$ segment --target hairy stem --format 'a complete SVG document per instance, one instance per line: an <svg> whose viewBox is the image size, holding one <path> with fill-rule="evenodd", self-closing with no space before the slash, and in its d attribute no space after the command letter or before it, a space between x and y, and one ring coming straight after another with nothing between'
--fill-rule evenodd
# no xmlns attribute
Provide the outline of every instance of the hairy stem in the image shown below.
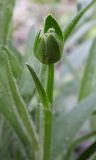
<svg viewBox="0 0 96 160"><path fill-rule="evenodd" d="M54 64L50 64L49 66L48 64L48 76L47 80L48 78L47 85L47 93L49 101L52 105L53 101L53 94L54 80Z"/></svg>
<svg viewBox="0 0 96 160"><path fill-rule="evenodd" d="M45 109L44 112L44 151L43 160L50 160L51 148L51 144L52 128L52 109L53 97L53 93L54 77L54 65L52 64L53 65L48 65L48 72L47 87L47 95L50 103L50 107L46 107L51 109Z"/></svg>

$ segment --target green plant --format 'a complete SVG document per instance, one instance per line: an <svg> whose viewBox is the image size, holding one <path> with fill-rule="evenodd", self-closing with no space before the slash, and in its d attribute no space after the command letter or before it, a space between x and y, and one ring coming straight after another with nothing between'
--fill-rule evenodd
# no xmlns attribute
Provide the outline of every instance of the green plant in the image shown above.
<svg viewBox="0 0 96 160"><path fill-rule="evenodd" d="M89 138L95 136L96 132L94 130L89 134L84 136L77 140L74 138L84 122L91 117L94 112L96 108L96 94L91 86L95 73L95 69L93 63L95 60L95 40L92 47L88 61L88 66L86 67L83 81L81 85L81 89L79 99L85 98L82 101L78 102L76 107L69 112L65 113L61 111L58 116L54 112L53 98L54 98L53 92L54 90L54 64L61 59L63 51L63 47L78 22L84 14L96 1L94 0L84 8L80 10L77 14L66 26L63 32L59 25L52 15L48 15L45 21L43 34L39 31L32 45L32 42L33 28L31 29L27 43L26 50L24 51L28 54L23 57L12 44L12 41L9 30L10 28L9 26L15 1L13 0L4 0L0 2L1 12L3 16L0 17L0 23L1 27L0 32L0 82L0 112L5 116L1 118L2 125L4 128L5 121L4 117L7 119L12 128L11 133L16 140L17 144L13 145L16 151L15 156L19 159L46 160L56 160L54 159L61 160L65 159L67 160L71 158L71 154L76 145ZM96 144L94 142L81 156L76 158L79 159L86 160L91 156L93 156ZM28 58L30 59L32 64L35 67L37 67L37 63L41 69L41 74L39 78L37 77L38 71L34 71L33 67L28 63ZM32 104L32 109L30 112L29 108L34 97L36 98L36 105ZM33 45L34 47L34 54L37 59L37 61L32 54ZM91 68L94 74L90 75ZM0 129L1 133L1 140L2 138L2 129ZM27 60L27 66L24 64ZM10 160L11 155L8 155ZM34 64L34 60L37 62ZM31 75L33 79L32 82ZM35 87L33 84L34 81ZM92 91L90 96L91 89ZM39 98L37 95L38 92ZM4 4L9 3L6 5ZM16 135L13 134L16 133Z"/></svg>

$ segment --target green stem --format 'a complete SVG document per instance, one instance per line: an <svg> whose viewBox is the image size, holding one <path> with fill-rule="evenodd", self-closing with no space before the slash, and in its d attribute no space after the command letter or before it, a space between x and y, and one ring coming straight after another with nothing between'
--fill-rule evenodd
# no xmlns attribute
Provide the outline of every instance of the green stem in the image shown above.
<svg viewBox="0 0 96 160"><path fill-rule="evenodd" d="M38 96L38 104L36 110L36 125L37 131L39 134L40 126L40 120L41 122L40 117L41 111L40 104L40 100ZM41 66L40 75L40 80L42 83L44 88L45 84L44 85L45 81L44 83L45 79L46 66L44 64Z"/></svg>
<svg viewBox="0 0 96 160"><path fill-rule="evenodd" d="M53 103L53 94L54 80L54 64L50 64L49 66L48 64L48 76L47 80L48 78L47 85L47 92L48 98L51 104Z"/></svg>
<svg viewBox="0 0 96 160"><path fill-rule="evenodd" d="M51 110L52 108L50 107L46 107L44 111L44 151L43 160L50 160L51 148L51 144L52 128L52 110ZM48 65L48 72L47 87L47 95L50 102L50 106L52 106L53 100L53 93L54 77L54 65L52 64L53 65ZM51 108L49 109L47 108Z"/></svg>
<svg viewBox="0 0 96 160"><path fill-rule="evenodd" d="M51 110L45 110L44 113L44 149L43 160L50 160L51 148L51 138L52 124L52 114Z"/></svg>
<svg viewBox="0 0 96 160"><path fill-rule="evenodd" d="M42 104L40 104L40 100L38 97L38 104L36 110L36 124L37 132L39 136L40 149L39 150L37 154L35 155L38 156L34 158L37 160L39 159L42 160L42 159L43 153L42 155L43 151L43 145L44 141L43 143L44 131L44 127L43 114L44 114L43 110L44 112ZM45 84L45 78L46 76L45 75L47 70L47 66L43 64L42 64L40 72L40 80L42 83L44 88Z"/></svg>

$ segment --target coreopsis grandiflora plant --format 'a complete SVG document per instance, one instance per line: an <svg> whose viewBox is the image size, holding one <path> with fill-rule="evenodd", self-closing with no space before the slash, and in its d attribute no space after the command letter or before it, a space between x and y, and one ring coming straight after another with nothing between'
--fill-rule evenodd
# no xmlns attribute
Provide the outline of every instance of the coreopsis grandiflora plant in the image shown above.
<svg viewBox="0 0 96 160"><path fill-rule="evenodd" d="M64 40L63 39L63 34L60 27L54 17L50 15L48 15L45 21L44 30L42 34L41 31L38 32L35 40L34 49L34 54L37 59L42 63L47 65L48 67L48 72L47 85L47 89L45 90L37 77L33 69L28 65L27 65L31 73L37 88L40 98L41 101L44 107L44 144L44 148L43 153L44 151L44 155L43 159L49 160L50 159L51 147L52 128L52 124L53 114L52 110L53 96L54 78L54 63L58 62L60 59L62 55L63 51Z"/></svg>
<svg viewBox="0 0 96 160"><path fill-rule="evenodd" d="M28 39L25 52L27 55L22 56L16 48L12 45L12 41L8 33L10 21L12 17L15 0L0 0L0 8L3 16L0 16L0 81L0 112L5 116L0 119L2 123L1 126L5 127L5 121L4 117L7 119L10 125L14 129L12 130L12 136L14 137L16 144L14 144L15 155L17 159L34 160L70 160L71 154L76 145L91 137L95 136L96 132L92 132L85 136L75 140L75 136L83 124L88 118L92 116L93 111L96 110L96 94L93 94L85 98L88 94L93 81L93 77L96 73L93 64L95 63L96 57L95 49L96 45L96 39L94 42L91 49L91 52L86 69L85 70L84 78L81 84L81 89L79 97L80 102L78 102L77 106L67 113L63 113L62 110L57 116L54 112L53 102L54 94L54 66L62 57L64 46L67 40L75 27L77 23L88 9L96 2L96 0L91 1L86 7L80 10L65 27L63 31L61 30L60 26L55 18L51 14L46 17L43 29L38 32L36 36L35 41L32 38L33 34L32 29L30 34L31 38L31 43L30 38ZM81 160L87 160L95 153L96 143L93 143L87 150L78 157L74 158ZM25 64L29 55L32 65L34 64L33 59L37 58L36 65L38 64L41 69L41 77L37 76L37 73L29 63L27 63L27 68ZM32 101L34 98L35 94L36 105L33 105ZM5 138L1 138L2 128L0 130L0 140L3 140ZM34 48L34 58L31 50ZM44 74L43 74L42 70L46 67ZM33 79L33 82L30 76L30 72ZM33 108L30 112L30 105ZM9 142L8 144L8 152L9 150ZM10 158L8 160L14 157L9 156ZM90 69L92 74L90 75ZM47 84L45 87L45 82ZM33 84L34 81L35 87ZM36 93L38 93L38 97ZM12 145L10 148L12 149ZM5 135L5 129L4 132Z"/></svg>

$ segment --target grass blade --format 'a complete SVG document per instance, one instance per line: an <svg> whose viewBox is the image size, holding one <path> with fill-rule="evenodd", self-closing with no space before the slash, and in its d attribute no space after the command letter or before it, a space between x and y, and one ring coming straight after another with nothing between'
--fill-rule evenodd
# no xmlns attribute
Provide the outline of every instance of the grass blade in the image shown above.
<svg viewBox="0 0 96 160"><path fill-rule="evenodd" d="M6 51L6 54L4 50L3 53L4 55L5 53L6 63L7 73L8 81L10 88L11 93L16 106L16 108L17 112L20 117L21 120L25 127L26 133L27 131L30 137L30 141L32 141L33 145L33 146L36 150L38 147L37 134L36 134L34 126L32 122L32 119L30 119L30 116L25 104L19 92L18 86L17 85L13 77L11 69L10 62L8 58L8 54Z"/></svg>
<svg viewBox="0 0 96 160"><path fill-rule="evenodd" d="M87 96L96 89L96 40L95 38L91 48L87 62L86 66L85 67L83 76L80 89L79 96L79 101L83 99L83 98Z"/></svg>
<svg viewBox="0 0 96 160"><path fill-rule="evenodd" d="M44 106L45 109L48 109L49 108L50 110L49 105L49 101L45 91L42 85L35 72L31 66L27 64L27 66L31 74L34 81L36 87L41 101Z"/></svg>
<svg viewBox="0 0 96 160"><path fill-rule="evenodd" d="M63 154L65 148L65 151L70 144L73 139L76 135L79 130L85 121L90 117L91 117L92 112L96 109L96 94L93 94L86 98L78 104L77 105L76 107L66 114L61 111L61 113L59 117L54 117L53 122L54 126L53 127L53 133L52 140L53 138L52 145L52 157L53 159L57 157L55 156L59 156ZM58 125L58 129L57 131L57 127ZM66 154L66 151L65 152Z"/></svg>
<svg viewBox="0 0 96 160"><path fill-rule="evenodd" d="M91 94L92 92L96 91L96 38L95 38L92 45L88 58L87 63L84 70L83 78L82 78L80 90L78 99L79 101ZM95 113L92 117L91 121L91 125L94 131L95 129L96 131L96 117Z"/></svg>
<svg viewBox="0 0 96 160"><path fill-rule="evenodd" d="M10 23L13 13L13 9L15 4L15 0L0 0L0 44L6 44L7 37Z"/></svg>
<svg viewBox="0 0 96 160"><path fill-rule="evenodd" d="M21 123L17 117L13 109L12 109L10 104L8 103L6 103L5 99L1 97L0 98L0 111L5 117L9 122L15 132L23 144L29 146L30 142L30 140L26 135L25 130L24 132L23 127ZM13 104L14 106L14 103Z"/></svg>
<svg viewBox="0 0 96 160"><path fill-rule="evenodd" d="M32 26L29 31L28 35L25 46L24 57L24 61L27 61L29 57L30 58L33 54L33 51L35 38L35 28Z"/></svg>
<svg viewBox="0 0 96 160"><path fill-rule="evenodd" d="M79 11L76 16L72 18L72 19L67 25L65 28L63 33L64 41L66 41L73 30L81 18L84 14L96 1L96 0L94 0L90 3L84 8Z"/></svg>
<svg viewBox="0 0 96 160"><path fill-rule="evenodd" d="M13 53L18 61L18 63L19 61L21 65L22 63L23 56L21 52L17 50L17 49L14 45L10 40L7 40L7 45L8 49L12 52L10 53Z"/></svg>
<svg viewBox="0 0 96 160"><path fill-rule="evenodd" d="M16 78L20 77L22 73L23 68L22 67L18 61L18 60L15 54L12 53L14 52L12 52L6 47L2 47L2 50L6 52L7 52L7 53L9 57L12 68L12 71L15 77Z"/></svg>
<svg viewBox="0 0 96 160"><path fill-rule="evenodd" d="M30 149L32 145L32 142L30 141L29 132L28 134L25 130L24 124L21 121L21 119L19 115L17 113L16 106L14 102L10 91L10 87L9 87L7 74L6 63L5 54L3 54L3 52L1 48L0 49L0 113L3 114L10 124L14 130L19 139L22 143L25 149Z"/></svg>

